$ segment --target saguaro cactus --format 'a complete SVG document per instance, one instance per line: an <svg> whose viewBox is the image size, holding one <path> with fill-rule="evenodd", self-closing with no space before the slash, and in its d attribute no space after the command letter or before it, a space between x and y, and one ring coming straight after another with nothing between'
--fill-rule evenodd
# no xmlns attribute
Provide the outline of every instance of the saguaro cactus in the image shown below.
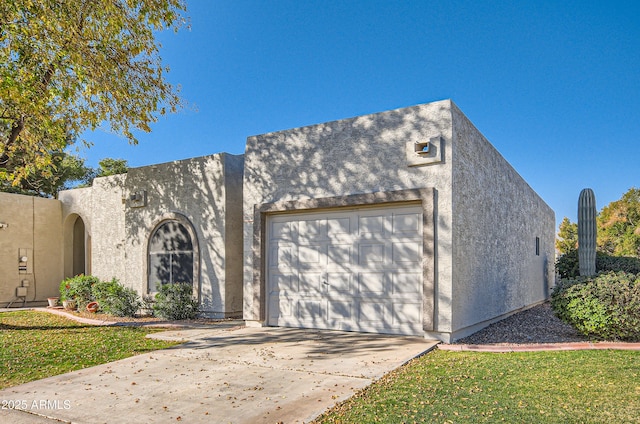
<svg viewBox="0 0 640 424"><path fill-rule="evenodd" d="M593 192L589 187L581 191L578 204L578 245L579 267L580 275L585 276L595 275L596 271L595 263L596 259L596 207L595 196Z"/></svg>

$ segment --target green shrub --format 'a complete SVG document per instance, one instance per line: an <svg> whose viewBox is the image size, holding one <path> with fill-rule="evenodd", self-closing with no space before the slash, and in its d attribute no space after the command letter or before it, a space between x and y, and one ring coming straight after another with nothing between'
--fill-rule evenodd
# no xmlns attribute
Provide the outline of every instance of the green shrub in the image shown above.
<svg viewBox="0 0 640 424"><path fill-rule="evenodd" d="M69 300L73 299L72 298L71 293L71 286L70 279L66 279L62 281L61 282L59 286L59 293L60 301Z"/></svg>
<svg viewBox="0 0 640 424"><path fill-rule="evenodd" d="M84 309L88 303L92 302L94 299L92 292L92 286L100 281L97 277L84 275L81 274L64 280L60 284L60 296L61 300L75 300L79 310Z"/></svg>
<svg viewBox="0 0 640 424"><path fill-rule="evenodd" d="M596 261L596 273L613 271L615 272L622 271L635 274L640 274L640 258L630 257L611 256L602 252L597 252ZM556 269L561 278L566 279L571 279L579 276L579 269L578 250L573 250L559 257L556 262Z"/></svg>
<svg viewBox="0 0 640 424"><path fill-rule="evenodd" d="M162 318L170 320L175 320L192 319L196 318L199 312L198 300L193 295L193 290L191 284L183 283L177 283L173 284L164 284L160 286L159 291L156 295L153 307L156 315Z"/></svg>
<svg viewBox="0 0 640 424"><path fill-rule="evenodd" d="M593 277L561 281L554 289L551 296L551 304L554 311L559 318L572 325L583 334L597 339L610 340L640 341L640 275L622 272L609 272Z"/></svg>
<svg viewBox="0 0 640 424"><path fill-rule="evenodd" d="M154 314L154 310L153 306L155 302L155 300L153 296L149 294L144 294L142 297L141 302L141 306L140 308L143 315L149 316L153 316Z"/></svg>
<svg viewBox="0 0 640 424"><path fill-rule="evenodd" d="M577 277L572 279L560 279L553 288L551 294L551 305L555 315L565 322L569 322L570 318L567 314L568 308L568 304L572 297L566 295L567 290L573 286L587 283L589 281L587 277Z"/></svg>
<svg viewBox="0 0 640 424"><path fill-rule="evenodd" d="M572 250L557 258L556 263L556 270L562 279L568 279L577 277L579 274L579 267L578 250Z"/></svg>
<svg viewBox="0 0 640 424"><path fill-rule="evenodd" d="M126 316L131 317L135 316L141 305L140 298L135 290L123 286L118 280L114 278L110 281L101 281L93 285L93 296L98 303L101 310L106 313L117 316Z"/></svg>
<svg viewBox="0 0 640 424"><path fill-rule="evenodd" d="M616 272L621 271L634 274L640 274L640 258L621 256L611 256L607 254L599 252L596 259L596 268L598 272L607 272L612 271Z"/></svg>

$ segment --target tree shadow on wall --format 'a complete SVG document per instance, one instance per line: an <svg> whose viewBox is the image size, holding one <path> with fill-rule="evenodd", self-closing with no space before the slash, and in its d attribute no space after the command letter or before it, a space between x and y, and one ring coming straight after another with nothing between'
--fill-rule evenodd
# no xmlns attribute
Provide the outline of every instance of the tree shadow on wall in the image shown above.
<svg viewBox="0 0 640 424"><path fill-rule="evenodd" d="M242 157L224 154L194 158L139 168L129 169L126 185L128 191L147 190L147 206L138 208L127 207L125 211L126 221L126 237L130 248L148 245L148 249L144 254L155 264L149 263L147 271L151 277L149 284L168 280L193 282L195 290L206 290L208 295L200 299L213 304L222 304L221 291L217 287L218 281L224 281L224 264L229 264L230 258L225 253L226 229L234 218L239 222L235 227L242 228L241 197L234 203L228 199L236 194L241 195L242 186ZM188 233L174 227L160 228L152 234L159 220L169 213L180 214L196 232L190 240L193 248L191 256L184 251ZM241 264L242 254L240 245L236 255ZM156 250L161 253L152 259L150 253ZM205 283L209 286L200 288L199 285ZM237 192L230 192L235 187ZM153 240L149 236L158 238Z"/></svg>
<svg viewBox="0 0 640 424"><path fill-rule="evenodd" d="M244 222L254 222L253 207L267 203L306 199L333 198L355 194L389 192L415 188L440 187L451 182L450 178L442 179L442 167L447 166L446 149L451 149L446 140L451 140L452 124L452 104L447 101L418 106L251 137L247 141L247 149L245 155L245 203ZM432 137L442 137L442 162L427 166L409 167L407 161L407 143L428 141ZM436 196L435 202L434 243L424 244L424 257L436 257L436 247L450 251L451 246L437 243L438 230L449 233L451 229L447 223L438 220L438 205ZM254 287L253 298L254 310L257 314L257 305L264 310L265 287ZM248 259L248 265L260 260L266 249L254 245L253 256ZM449 296L440 296L437 301L450 303ZM437 262L434 277L437 291ZM416 200L407 194L406 200ZM260 278L260 284L264 284L265 278ZM390 320L402 319L398 315ZM402 203L401 197L394 200Z"/></svg>

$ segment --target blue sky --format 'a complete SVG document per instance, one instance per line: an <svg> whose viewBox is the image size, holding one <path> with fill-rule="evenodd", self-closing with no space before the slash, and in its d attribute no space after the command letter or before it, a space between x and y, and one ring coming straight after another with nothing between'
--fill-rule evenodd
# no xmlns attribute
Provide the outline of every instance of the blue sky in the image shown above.
<svg viewBox="0 0 640 424"><path fill-rule="evenodd" d="M242 154L247 136L265 133L451 98L467 116L536 191L555 210L557 223L566 215L575 222L579 191L587 186L595 191L598 210L639 184L640 132L640 4L633 1L435 1L187 0L191 29L160 34L162 60L171 68L168 79L181 87L181 95L192 107L159 120L150 134L141 134L138 146L129 146L125 140L101 131L90 135L95 146L80 153L92 167L103 157L124 158L133 167L222 152Z"/></svg>

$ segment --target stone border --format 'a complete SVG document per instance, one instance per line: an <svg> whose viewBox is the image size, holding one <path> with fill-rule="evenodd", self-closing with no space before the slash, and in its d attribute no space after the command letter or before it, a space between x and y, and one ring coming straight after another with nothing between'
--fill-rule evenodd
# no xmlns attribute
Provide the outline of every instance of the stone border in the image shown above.
<svg viewBox="0 0 640 424"><path fill-rule="evenodd" d="M437 347L442 350L451 351L482 352L502 353L513 352L555 351L588 350L636 350L640 351L640 343L612 342L572 342L568 343L551 343L529 344L516 344L510 345L504 344L470 345L440 344Z"/></svg>
<svg viewBox="0 0 640 424"><path fill-rule="evenodd" d="M149 328L178 329L201 328L220 328L221 326L244 327L244 321L240 320L229 320L221 319L220 321L209 324L205 323L192 323L194 322L185 323L178 321L114 321L94 319L77 316L72 313L69 313L60 308L43 307L41 308L16 308L16 310L31 310L35 311L46 312L64 317L75 321L84 324L99 326L142 327Z"/></svg>
<svg viewBox="0 0 640 424"><path fill-rule="evenodd" d="M261 322L266 323L266 222L269 215L318 211L324 210L336 211L342 208L372 206L380 207L401 204L418 203L422 205L423 223L423 319L422 326L424 331L434 331L435 297L436 293L435 280L436 241L435 226L435 200L436 190L432 188L418 188L404 190L358 194L323 198L317 198L274 202L254 206L253 238L252 243L253 267L253 307L252 316L258 317Z"/></svg>

